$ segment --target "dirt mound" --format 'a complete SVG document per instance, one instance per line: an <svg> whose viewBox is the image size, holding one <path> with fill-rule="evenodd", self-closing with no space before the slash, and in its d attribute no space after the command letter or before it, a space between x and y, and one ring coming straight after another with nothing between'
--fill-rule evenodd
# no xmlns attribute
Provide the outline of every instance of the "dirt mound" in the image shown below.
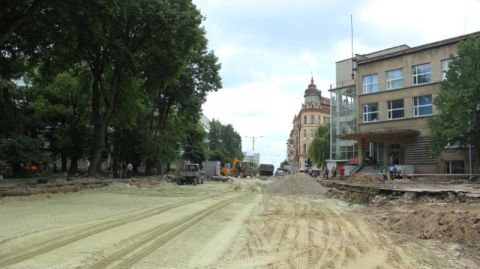
<svg viewBox="0 0 480 269"><path fill-rule="evenodd" d="M480 246L477 242L480 242L480 209L476 203L436 203L401 201L394 201L383 207L373 206L369 208L375 217L387 228L397 232L413 235L421 239L436 239L445 242L454 242L466 247L472 251L478 253ZM480 255L476 257L480 260Z"/></svg>
<svg viewBox="0 0 480 269"><path fill-rule="evenodd" d="M234 191L241 192L263 192L266 186L269 182L258 180L260 179L234 179L232 183L232 188Z"/></svg>
<svg viewBox="0 0 480 269"><path fill-rule="evenodd" d="M308 175L302 174L295 174L277 178L267 187L266 192L271 194L286 195L314 196L324 195L326 193L326 189L321 186L316 180Z"/></svg>
<svg viewBox="0 0 480 269"><path fill-rule="evenodd" d="M377 183L381 182L380 177L382 175L376 174L357 174L346 177L344 180L347 182L352 182L371 183Z"/></svg>

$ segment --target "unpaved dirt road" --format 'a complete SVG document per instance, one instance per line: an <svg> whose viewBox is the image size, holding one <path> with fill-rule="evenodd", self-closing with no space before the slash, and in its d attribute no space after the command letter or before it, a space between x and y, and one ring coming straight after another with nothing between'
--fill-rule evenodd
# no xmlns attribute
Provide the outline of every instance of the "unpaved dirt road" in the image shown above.
<svg viewBox="0 0 480 269"><path fill-rule="evenodd" d="M0 200L0 268L199 268L457 268L457 264L453 263L446 252L431 244L405 237L399 238L363 216L358 208L325 196L325 189L305 175L264 181L256 180L237 180L228 183L212 182L195 186L179 186L169 183L139 187L123 184L115 184L104 188L73 193L24 197L6 197Z"/></svg>

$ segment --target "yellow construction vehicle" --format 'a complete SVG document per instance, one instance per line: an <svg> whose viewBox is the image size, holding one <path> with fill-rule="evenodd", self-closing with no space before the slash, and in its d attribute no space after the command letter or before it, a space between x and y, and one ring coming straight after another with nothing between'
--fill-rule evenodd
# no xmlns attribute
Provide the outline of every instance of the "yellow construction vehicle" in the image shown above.
<svg viewBox="0 0 480 269"><path fill-rule="evenodd" d="M228 176L237 177L240 175L240 171L239 162L237 158L234 158L231 165L227 163L221 168L221 172L224 176Z"/></svg>

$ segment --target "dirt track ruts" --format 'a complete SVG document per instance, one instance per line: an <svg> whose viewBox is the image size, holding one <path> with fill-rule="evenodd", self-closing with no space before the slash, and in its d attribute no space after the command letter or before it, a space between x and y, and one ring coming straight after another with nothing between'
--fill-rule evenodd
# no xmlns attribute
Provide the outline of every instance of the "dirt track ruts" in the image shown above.
<svg viewBox="0 0 480 269"><path fill-rule="evenodd" d="M9 250L4 250L0 256L0 266L7 266L59 248L85 238L132 222L139 221L164 212L187 204L199 202L206 199L210 199L210 197L200 197L202 198L190 199L167 205L161 206L157 208L149 209L143 212L138 212L131 214L92 224L91 226L81 227L61 232L61 233L49 235L48 239L44 241L34 241L20 248L14 249L14 252L10 254L6 254Z"/></svg>
<svg viewBox="0 0 480 269"><path fill-rule="evenodd" d="M364 216L362 207L327 197L326 190L311 178L305 175L295 175L263 181L259 180L235 180L231 182L210 182L195 186L179 186L172 184L138 187L121 184L116 186L70 194L0 199L0 268L18 269L57 268L87 269L116 268L353 268L476 268L459 266L450 259L451 255L436 247L434 242L427 243L417 239L396 234Z"/></svg>

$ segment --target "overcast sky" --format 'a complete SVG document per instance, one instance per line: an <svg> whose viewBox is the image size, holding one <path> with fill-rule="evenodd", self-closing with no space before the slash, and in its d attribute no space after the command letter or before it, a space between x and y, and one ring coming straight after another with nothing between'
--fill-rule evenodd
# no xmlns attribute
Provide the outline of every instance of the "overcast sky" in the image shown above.
<svg viewBox="0 0 480 269"><path fill-rule="evenodd" d="M351 46L350 15L353 15L354 53L362 54L403 44L415 46L480 30L480 0L410 0L398 1L376 0L221 0L192 0L206 18L204 24L209 42L209 48L214 51L222 65L221 74L224 88L209 95L203 107L204 114L210 119L215 119L225 124L231 124L242 137L244 151L252 151L252 139L246 136L263 136L255 141L255 152L260 153L261 163L272 163L277 167L286 157L286 142L292 127L293 118L300 110L303 100L303 95L312 75L323 96L330 97L328 90L335 81L335 62L351 57Z"/></svg>

